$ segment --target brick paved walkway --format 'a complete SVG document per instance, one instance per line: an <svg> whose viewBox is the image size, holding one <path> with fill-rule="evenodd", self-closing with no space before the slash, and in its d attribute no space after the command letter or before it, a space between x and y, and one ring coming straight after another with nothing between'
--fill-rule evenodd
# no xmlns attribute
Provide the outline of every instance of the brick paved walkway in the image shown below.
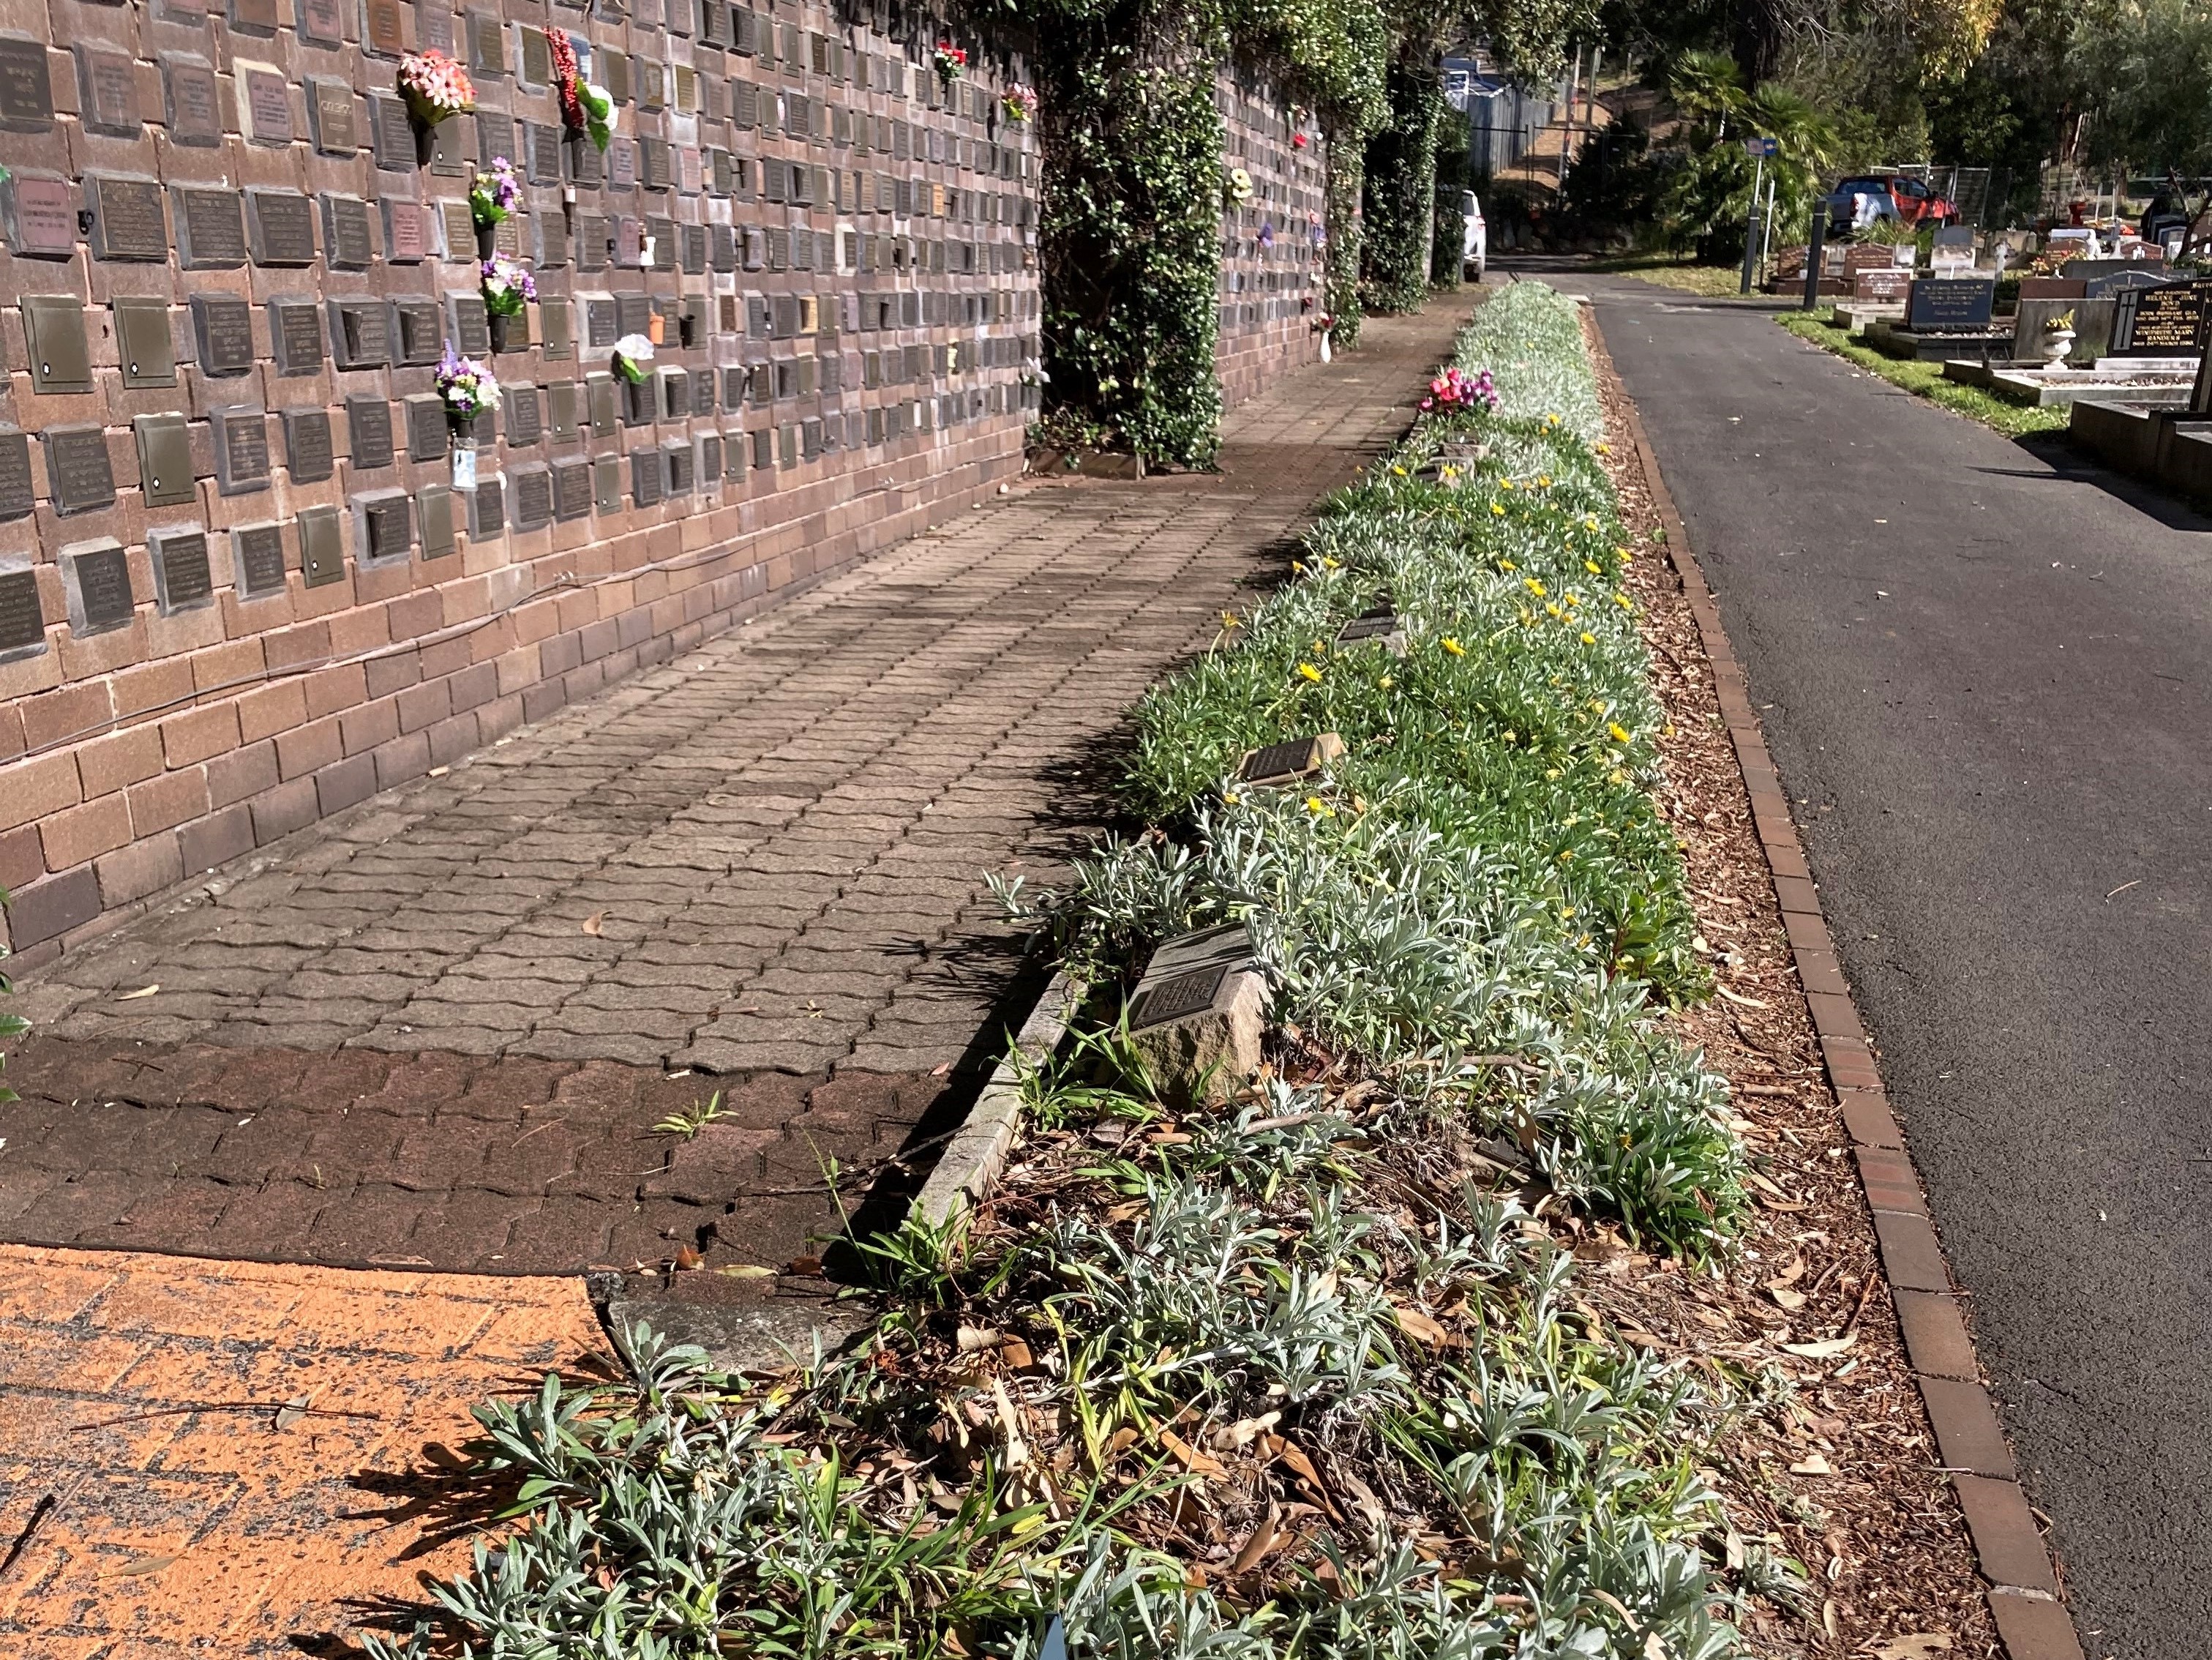
<svg viewBox="0 0 2212 1660"><path fill-rule="evenodd" d="M430 777L300 832L32 977L19 1002L37 1026L8 1069L24 1101L0 1110L0 1241L186 1251L234 1258L517 1273L657 1263L688 1244L718 1262L787 1262L836 1224L828 1172L848 1203L987 1055L1018 944L992 921L986 872L1045 873L1097 818L1081 763L1149 682L1206 639L1325 492L1398 432L1463 306L1419 318L1376 324L1357 356L1296 374L1231 418L1221 476L1032 483L801 596L744 628ZM726 1116L688 1140L652 1128L718 1091Z"/></svg>

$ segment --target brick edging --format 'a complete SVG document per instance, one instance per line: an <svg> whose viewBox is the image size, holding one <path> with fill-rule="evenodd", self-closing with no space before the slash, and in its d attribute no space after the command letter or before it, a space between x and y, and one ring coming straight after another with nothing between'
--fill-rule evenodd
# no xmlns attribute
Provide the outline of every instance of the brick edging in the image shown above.
<svg viewBox="0 0 2212 1660"><path fill-rule="evenodd" d="M1739 764L1820 1051L1841 1109L1911 1367L1946 1470L1952 1477L1987 1588L1990 1612L2009 1660L2082 1660L2082 1649L2063 1602L2050 1549L2030 1511L1993 1401L1984 1385L1918 1177L1891 1108L1838 957L1778 776L1713 598L1632 400L1623 386L1621 403L1628 430L1662 524L1668 556L1679 577L1714 676L1720 708ZM1593 307L1589 320L1603 351L1603 337Z"/></svg>

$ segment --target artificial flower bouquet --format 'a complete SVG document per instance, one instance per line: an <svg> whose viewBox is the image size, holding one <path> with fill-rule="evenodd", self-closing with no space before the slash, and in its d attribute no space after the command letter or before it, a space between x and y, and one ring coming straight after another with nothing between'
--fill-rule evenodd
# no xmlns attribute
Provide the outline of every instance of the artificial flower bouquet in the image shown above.
<svg viewBox="0 0 2212 1660"><path fill-rule="evenodd" d="M469 198L473 222L479 231L488 230L509 217L521 200L521 187L511 161L505 156L494 157L489 169L477 172Z"/></svg>
<svg viewBox="0 0 2212 1660"><path fill-rule="evenodd" d="M448 342L435 374L435 385L450 419L458 424L470 422L484 410L498 407L499 388L489 366L461 358Z"/></svg>
<svg viewBox="0 0 2212 1660"><path fill-rule="evenodd" d="M533 276L526 265L501 252L480 262L480 283L482 296L488 313L495 317L513 317L520 314L526 303L534 302L538 297Z"/></svg>
<svg viewBox="0 0 2212 1660"><path fill-rule="evenodd" d="M416 119L427 126L434 126L453 115L470 112L475 108L474 88L466 70L458 62L441 51L433 49L405 54L398 70L398 86Z"/></svg>

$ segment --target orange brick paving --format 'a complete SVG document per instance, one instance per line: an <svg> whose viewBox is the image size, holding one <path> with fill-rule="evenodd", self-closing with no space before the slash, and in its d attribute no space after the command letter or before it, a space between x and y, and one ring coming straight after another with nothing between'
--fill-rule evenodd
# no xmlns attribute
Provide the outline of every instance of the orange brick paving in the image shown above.
<svg viewBox="0 0 2212 1660"><path fill-rule="evenodd" d="M343 1655L371 1602L420 1596L419 1575L465 1560L465 1541L434 1541L422 1555L422 1522L393 1516L427 1442L457 1444L471 1432L470 1407L492 1393L534 1386L544 1370L607 1348L580 1280L374 1272L0 1246L0 1558L13 1548L46 1495L56 1500L0 1582L0 1655L9 1660L125 1660L129 1657ZM305 1417L276 1430L275 1405L304 1395L317 1408L371 1417ZM266 1409L143 1415L162 1408L243 1401L272 1403Z"/></svg>

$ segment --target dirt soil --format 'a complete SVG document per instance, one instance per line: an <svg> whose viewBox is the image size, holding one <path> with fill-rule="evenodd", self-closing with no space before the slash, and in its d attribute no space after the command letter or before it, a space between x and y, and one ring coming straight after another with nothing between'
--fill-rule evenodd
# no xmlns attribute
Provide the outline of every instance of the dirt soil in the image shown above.
<svg viewBox="0 0 2212 1660"><path fill-rule="evenodd" d="M1797 1386L1791 1406L1748 1422L1726 1443L1727 1466L1710 1473L1747 1538L1756 1529L1820 1577L1801 1619L1752 1622L1748 1634L1776 1655L1995 1656L2001 1653L1957 1499L1942 1468L1903 1346L1838 1102L1822 1066L1743 781L1719 710L1714 680L1626 421L1626 393L1585 313L1610 438L1606 457L1636 549L1626 581L1644 610L1656 691L1669 715L1662 806L1683 838L1693 901L1719 990L1707 1004L1671 1016L1670 1025L1732 1084L1740 1132L1753 1156L1757 1218L1736 1259L1699 1271L1627 1251L1597 1232L1577 1254L1591 1261L1578 1285L1632 1340L1704 1368L1776 1365Z"/></svg>

